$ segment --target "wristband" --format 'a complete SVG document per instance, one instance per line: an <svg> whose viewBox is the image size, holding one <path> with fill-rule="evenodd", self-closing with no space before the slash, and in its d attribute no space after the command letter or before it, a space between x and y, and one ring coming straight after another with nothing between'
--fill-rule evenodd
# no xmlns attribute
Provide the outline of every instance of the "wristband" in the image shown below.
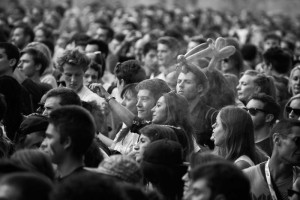
<svg viewBox="0 0 300 200"><path fill-rule="evenodd" d="M112 99L114 99L116 98L111 95L107 96L109 97L105 97L106 102L108 102Z"/></svg>

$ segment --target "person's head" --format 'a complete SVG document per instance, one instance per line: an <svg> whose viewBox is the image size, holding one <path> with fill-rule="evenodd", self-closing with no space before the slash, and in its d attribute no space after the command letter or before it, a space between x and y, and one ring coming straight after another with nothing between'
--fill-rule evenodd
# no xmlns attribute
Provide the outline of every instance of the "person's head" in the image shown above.
<svg viewBox="0 0 300 200"><path fill-rule="evenodd" d="M13 173L2 177L0 181L0 199L29 200L27 199L36 200L48 200L49 198L49 194L51 193L53 185L52 184L47 178L37 174L29 173Z"/></svg>
<svg viewBox="0 0 300 200"><path fill-rule="evenodd" d="M244 103L245 104L247 103L251 95L255 93L264 93L271 96L276 99L276 88L273 80L272 77L268 76L265 75L253 70L247 70L242 76L239 81L239 83L237 87L238 99Z"/></svg>
<svg viewBox="0 0 300 200"><path fill-rule="evenodd" d="M63 78L66 84L66 87L72 89L76 92L78 92L82 89L83 85L83 78L84 74L88 68L89 62L90 64L90 59L83 53L81 53L78 49L75 49L71 50L66 50L61 57L58 58L57 63L60 70L62 72Z"/></svg>
<svg viewBox="0 0 300 200"><path fill-rule="evenodd" d="M52 53L49 47L43 43L41 42L33 42L29 43L26 47L28 48L32 48L36 49L41 52L46 56L49 61L49 63L47 64L51 65L52 59Z"/></svg>
<svg viewBox="0 0 300 200"><path fill-rule="evenodd" d="M34 41L38 42L42 42L46 40L48 40L52 41L53 39L53 35L51 29L50 29L45 26L38 26L38 27L34 29Z"/></svg>
<svg viewBox="0 0 300 200"><path fill-rule="evenodd" d="M138 101L136 105L137 107L138 113L138 117L139 117L146 120L151 120L152 118L152 112L151 110L155 105L158 99L165 93L170 92L170 89L166 83L166 82L160 79L147 79L143 81L141 81L136 87L137 92L138 90L137 98L138 96Z"/></svg>
<svg viewBox="0 0 300 200"><path fill-rule="evenodd" d="M287 165L298 166L300 163L300 122L299 120L291 119L284 119L275 124L271 131L271 135L273 136L273 149L271 158L274 157L281 160L281 162L282 162Z"/></svg>
<svg viewBox="0 0 300 200"><path fill-rule="evenodd" d="M15 45L21 50L29 43L33 41L34 37L34 33L31 27L28 25L24 23L23 23L14 27L13 32L12 30L11 42Z"/></svg>
<svg viewBox="0 0 300 200"><path fill-rule="evenodd" d="M135 42L134 47L134 52L135 60L139 61L140 63L142 60L143 49L145 42L143 38L142 38L140 39L139 39Z"/></svg>
<svg viewBox="0 0 300 200"><path fill-rule="evenodd" d="M139 62L135 60L129 60L122 63L118 63L116 66L114 70L114 73L117 78L117 85L119 92L120 94L125 85L134 83L138 83L146 79L146 75L145 71L141 66Z"/></svg>
<svg viewBox="0 0 300 200"><path fill-rule="evenodd" d="M17 164L30 172L41 175L43 175L51 180L54 180L54 169L53 169L51 161L48 155L43 152L36 149L23 149L17 151L12 155L10 159Z"/></svg>
<svg viewBox="0 0 300 200"><path fill-rule="evenodd" d="M16 149L35 149L39 148L45 137L45 133L48 126L48 121L47 117L40 115L30 115L23 120L17 132L16 136L14 140L15 141Z"/></svg>
<svg viewBox="0 0 300 200"><path fill-rule="evenodd" d="M91 173L83 173L78 175L70 177L61 184L56 186L50 196L50 200L64 200L68 199L87 200L85 199L94 200L102 199L105 200L126 200L128 199L124 192L122 188L117 185L116 181L108 177L101 174Z"/></svg>
<svg viewBox="0 0 300 200"><path fill-rule="evenodd" d="M250 189L250 184L248 178L243 174L244 173L231 163L223 161L217 161L219 162L208 163L200 166L193 170L192 172L191 199L192 200L200 199L207 200L218 200L216 199L239 200L241 199L246 200L251 200Z"/></svg>
<svg viewBox="0 0 300 200"><path fill-rule="evenodd" d="M86 46L85 48L85 52L88 53L101 52L101 53L104 57L105 59L108 55L109 50L108 46L109 45L101 40L92 39L88 41Z"/></svg>
<svg viewBox="0 0 300 200"><path fill-rule="evenodd" d="M253 44L244 44L241 49L241 52L244 60L249 62L253 62L256 60L258 53L258 51L257 47Z"/></svg>
<svg viewBox="0 0 300 200"><path fill-rule="evenodd" d="M174 141L178 141L176 134L173 129L167 126L151 124L144 127L139 131L140 135L138 142L135 146L134 149L137 153L136 155L136 159L139 163L143 158L144 152L148 145L153 142L157 140L164 139L168 139Z"/></svg>
<svg viewBox="0 0 300 200"><path fill-rule="evenodd" d="M243 69L243 58L241 53L238 49L234 52L235 53L227 58L224 58L221 63L221 69L223 73L229 73L233 74L237 76L240 76L240 74Z"/></svg>
<svg viewBox="0 0 300 200"><path fill-rule="evenodd" d="M157 49L157 43L155 42L146 42L143 48L142 56L142 60L145 67L148 68L152 71L157 70L158 66Z"/></svg>
<svg viewBox="0 0 300 200"><path fill-rule="evenodd" d="M202 70L198 67L192 64L188 64L188 65L183 66L177 80L176 90L178 94L182 95L189 101L191 101L198 97L204 96L209 87L209 83L207 77Z"/></svg>
<svg viewBox="0 0 300 200"><path fill-rule="evenodd" d="M200 35L195 36L191 37L188 43L187 48L187 52L194 48L195 47L206 42L206 39L202 38L204 37Z"/></svg>
<svg viewBox="0 0 300 200"><path fill-rule="evenodd" d="M48 116L53 110L62 106L69 105L76 105L81 106L81 102L80 98L72 89L61 87L57 88L55 88L48 91L45 95L45 99L43 115L44 115Z"/></svg>
<svg viewBox="0 0 300 200"><path fill-rule="evenodd" d="M272 73L272 71L273 71L280 74L286 74L289 72L292 65L292 59L291 55L279 47L273 47L264 52L263 57L264 62L263 65L263 69L265 73Z"/></svg>
<svg viewBox="0 0 300 200"><path fill-rule="evenodd" d="M285 119L289 119L287 118L294 119L299 119L300 117L300 94L298 94L294 96L289 99L285 106L284 110L284 114L283 114Z"/></svg>
<svg viewBox="0 0 300 200"><path fill-rule="evenodd" d="M271 48L274 47L279 47L281 42L281 37L274 33L269 33L265 35L263 45L263 50L266 51Z"/></svg>
<svg viewBox="0 0 300 200"><path fill-rule="evenodd" d="M167 68L174 64L179 51L179 45L178 41L174 38L169 36L165 36L158 39L157 52L158 60L158 64Z"/></svg>
<svg viewBox="0 0 300 200"><path fill-rule="evenodd" d="M132 158L126 155L113 155L111 156L106 158L101 162L96 170L96 172L97 172L108 175L114 177L119 180L122 181L133 184L137 184L138 185L142 183L142 173L139 164Z"/></svg>
<svg viewBox="0 0 300 200"><path fill-rule="evenodd" d="M32 78L36 76L40 77L44 72L45 70L49 65L50 60L40 51L34 48L30 47L28 48L24 48L21 52L21 56L20 61L18 65L18 69L25 74L28 78Z"/></svg>
<svg viewBox="0 0 300 200"><path fill-rule="evenodd" d="M137 83L132 83L134 84L129 84L124 87L121 93L121 96L122 100L121 104L125 107L130 111L136 115L137 113L137 106L136 108L137 100L137 91L136 89Z"/></svg>
<svg viewBox="0 0 300 200"><path fill-rule="evenodd" d="M83 81L84 81L84 85L88 87L89 85L93 83L97 83L102 76L102 66L93 61L92 60L88 66L88 69L85 71Z"/></svg>
<svg viewBox="0 0 300 200"><path fill-rule="evenodd" d="M10 75L14 71L18 64L20 57L20 53L18 49L14 44L6 42L1 42L0 45L0 56L1 54L0 63L0 75Z"/></svg>
<svg viewBox="0 0 300 200"><path fill-rule="evenodd" d="M101 26L97 29L96 34L96 39L98 39L107 43L108 45L111 40L112 40L114 36L114 32L112 28L108 26Z"/></svg>
<svg viewBox="0 0 300 200"><path fill-rule="evenodd" d="M219 147L225 150L225 158L229 160L234 160L243 155L248 155L251 159L255 160L254 153L255 149L254 138L254 132L253 123L251 118L249 114L244 109L232 106L226 106L220 110L217 116L216 122L213 126L213 133L211 138L214 142L215 146Z"/></svg>
<svg viewBox="0 0 300 200"><path fill-rule="evenodd" d="M276 121L279 117L280 111L280 107L278 103L270 96L263 93L258 93L260 94L253 94L250 98L246 106L246 108L252 119L254 127L254 130L259 130L264 127L271 127Z"/></svg>
<svg viewBox="0 0 300 200"><path fill-rule="evenodd" d="M96 130L94 120L92 116L88 111L81 107L73 105L69 105L53 110L50 114L49 119L49 123L48 127L46 131L46 137L43 143L46 145L53 163L60 164L65 161L66 157L71 157L74 159L81 159L91 144L95 135Z"/></svg>
<svg viewBox="0 0 300 200"><path fill-rule="evenodd" d="M299 64L297 65L291 70L289 80L289 91L293 96L299 94L300 92L300 66Z"/></svg>
<svg viewBox="0 0 300 200"><path fill-rule="evenodd" d="M152 184L153 188L157 190L163 194L166 199L181 199L182 195L183 187L183 182L181 178L185 171L187 167L182 166L183 162L182 149L181 145L177 142L171 140L161 139L163 140L158 140L151 143L148 146L145 150L141 166L146 181Z"/></svg>

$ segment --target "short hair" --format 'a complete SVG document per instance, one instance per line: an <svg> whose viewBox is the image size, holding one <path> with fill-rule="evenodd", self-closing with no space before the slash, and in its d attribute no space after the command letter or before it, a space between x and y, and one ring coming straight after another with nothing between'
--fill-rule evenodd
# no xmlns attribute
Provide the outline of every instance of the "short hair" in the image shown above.
<svg viewBox="0 0 300 200"><path fill-rule="evenodd" d="M39 75L42 75L47 67L49 66L50 61L45 55L45 54L35 48L31 47L25 47L21 52L21 56L25 54L29 54L32 58L34 62L35 65L41 64L41 68L39 72Z"/></svg>
<svg viewBox="0 0 300 200"><path fill-rule="evenodd" d="M89 62L90 64L90 59L83 53L82 53L77 49L74 49L70 50L65 50L62 55L62 56L57 59L57 63L60 71L62 72L64 71L63 67L66 63L71 65L75 67L80 67L85 72L88 68Z"/></svg>
<svg viewBox="0 0 300 200"><path fill-rule="evenodd" d="M260 101L264 104L263 109L268 113L273 115L274 117L272 121L271 120L271 124L274 124L279 117L281 108L280 107L280 106L275 100L272 96L262 93L257 93L259 94L254 94L249 98L249 102L251 99Z"/></svg>
<svg viewBox="0 0 300 200"><path fill-rule="evenodd" d="M154 98L156 101L165 93L167 93L171 91L171 90L165 81L157 78L153 78L155 79L147 79L140 82L136 87L136 89L137 91L142 90L149 90L154 97Z"/></svg>
<svg viewBox="0 0 300 200"><path fill-rule="evenodd" d="M20 56L20 52L18 48L18 47L11 43L7 42L0 42L0 49L4 49L7 56L9 60L11 59L15 59L16 61L15 65L13 67L13 72L17 66L19 62Z"/></svg>
<svg viewBox="0 0 300 200"><path fill-rule="evenodd" d="M269 39L277 40L280 44L281 40L281 37L278 35L274 33L267 33L264 37L264 41L265 41Z"/></svg>
<svg viewBox="0 0 300 200"><path fill-rule="evenodd" d="M139 130L139 133L144 135L148 137L149 137L150 141L153 142L157 140L164 139L166 139L178 142L178 138L177 138L176 134L173 129L167 126L161 125L151 124L149 125L148 125Z"/></svg>
<svg viewBox="0 0 300 200"><path fill-rule="evenodd" d="M157 51L157 42L154 42L153 41L149 42L145 43L145 44L143 48L143 54L144 56L152 50Z"/></svg>
<svg viewBox="0 0 300 200"><path fill-rule="evenodd" d="M132 94L130 95L135 97L137 96L137 92L136 87L138 84L139 83L131 83L133 84L129 84L125 86L121 92L120 96L122 97L120 98L124 98L124 95L128 93Z"/></svg>
<svg viewBox="0 0 300 200"><path fill-rule="evenodd" d="M224 161L214 162L205 164L198 167L192 171L192 177L193 183L201 179L206 181L207 185L211 191L212 198L220 194L225 196L225 199L236 200L241 200L239 199L247 200L251 200L250 189L250 183L247 177L243 173L242 171L237 168L234 164Z"/></svg>
<svg viewBox="0 0 300 200"><path fill-rule="evenodd" d="M103 72L102 67L101 65L93 61L92 60L88 66L88 69L92 69L96 71L97 73L97 79L99 79L103 76Z"/></svg>
<svg viewBox="0 0 300 200"><path fill-rule="evenodd" d="M173 37L169 36L164 36L159 38L157 43L159 44L163 44L167 46L168 46L168 48L177 53L179 52L179 44L178 40Z"/></svg>
<svg viewBox="0 0 300 200"><path fill-rule="evenodd" d="M30 38L29 42L32 42L33 41L35 36L34 33L33 29L27 24L26 23L22 23L20 24L19 24L15 26L13 31L17 29L18 28L23 29L23 33L25 36L29 36Z"/></svg>
<svg viewBox="0 0 300 200"><path fill-rule="evenodd" d="M72 89L64 87L57 87L59 88L54 88L48 91L45 95L45 99L52 97L55 97L60 98L60 105L76 105L81 106L82 104L80 98L77 93L72 90Z"/></svg>
<svg viewBox="0 0 300 200"><path fill-rule="evenodd" d="M68 42L69 43L70 43L74 42L75 44L75 46L86 46L88 41L90 40L90 36L89 36L84 33L80 33L78 32L76 33L72 36Z"/></svg>
<svg viewBox="0 0 300 200"><path fill-rule="evenodd" d="M18 193L18 197L17 199L21 200L25 200L29 199L34 200L41 200L39 199L47 200L49 199L49 195L52 190L53 185L52 184L48 179L42 176L35 174L31 173L20 172L16 173L15 173L4 176L1 178L0 185L1 186L7 185L16 189Z"/></svg>
<svg viewBox="0 0 300 200"><path fill-rule="evenodd" d="M64 142L68 137L71 139L71 144L72 152L74 156L83 156L91 144L95 136L96 128L94 120L92 116L88 111L81 107L73 105L68 105L56 109L51 112L49 118L49 124L52 124L60 134L60 143Z"/></svg>
<svg viewBox="0 0 300 200"><path fill-rule="evenodd" d="M263 58L264 60L267 65L272 64L273 69L277 72L281 74L287 73L290 69L292 65L292 59L291 55L279 47L272 47L265 52L264 51Z"/></svg>
<svg viewBox="0 0 300 200"><path fill-rule="evenodd" d="M271 131L271 135L274 135L275 133L284 134L282 135L287 135L291 134L291 129L294 127L300 127L300 121L296 119L284 119L280 120L278 123L277 122L274 126Z"/></svg>
<svg viewBox="0 0 300 200"><path fill-rule="evenodd" d="M101 51L101 53L105 54L105 59L108 55L109 50L108 46L109 45L104 42L100 40L94 39L92 39L88 41L87 44L88 45L97 45L98 49L98 51Z"/></svg>
<svg viewBox="0 0 300 200"><path fill-rule="evenodd" d="M140 63L136 60L129 60L122 63L118 63L115 68L114 71L115 76L119 79L117 80L124 80L125 85L133 83L137 83L142 81L146 79L146 74L145 70L141 67Z"/></svg>

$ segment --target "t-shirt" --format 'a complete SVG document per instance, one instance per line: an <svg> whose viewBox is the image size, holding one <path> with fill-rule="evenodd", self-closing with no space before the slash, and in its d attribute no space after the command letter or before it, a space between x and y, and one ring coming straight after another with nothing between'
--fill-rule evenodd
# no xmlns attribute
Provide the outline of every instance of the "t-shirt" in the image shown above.
<svg viewBox="0 0 300 200"><path fill-rule="evenodd" d="M251 167L243 170L243 171L250 181L252 197L253 200L273 200L270 193L268 185L262 173L260 165L258 165ZM284 200L288 200L287 190L291 188L292 188L292 182L294 182L290 179L287 179L280 182L276 182L276 184Z"/></svg>

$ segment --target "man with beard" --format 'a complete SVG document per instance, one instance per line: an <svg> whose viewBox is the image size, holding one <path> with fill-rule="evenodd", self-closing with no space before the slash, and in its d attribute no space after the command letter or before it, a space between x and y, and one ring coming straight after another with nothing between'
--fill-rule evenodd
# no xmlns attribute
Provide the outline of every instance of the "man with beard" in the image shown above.
<svg viewBox="0 0 300 200"><path fill-rule="evenodd" d="M271 156L272 150L272 139L270 133L270 131L272 127L278 118L280 113L280 107L271 96L267 95L263 93L258 93L260 94L255 94L251 96L249 101L245 109L248 111L252 119L254 125L254 129L255 143L256 145L268 154L268 156Z"/></svg>

